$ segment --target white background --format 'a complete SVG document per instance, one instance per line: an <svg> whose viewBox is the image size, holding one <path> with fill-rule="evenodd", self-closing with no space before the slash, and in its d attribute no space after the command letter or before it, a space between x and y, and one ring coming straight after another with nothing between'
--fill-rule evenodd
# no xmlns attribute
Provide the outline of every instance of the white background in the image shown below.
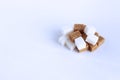
<svg viewBox="0 0 120 80"><path fill-rule="evenodd" d="M118 0L0 0L0 80L120 80L120 38L120 1ZM66 48L60 45L57 41L60 35L60 28L67 25L72 27L74 23L82 23L96 26L98 32L103 36L104 36L106 40L104 44L98 49L94 52L91 53L89 52L78 53L70 51Z"/></svg>

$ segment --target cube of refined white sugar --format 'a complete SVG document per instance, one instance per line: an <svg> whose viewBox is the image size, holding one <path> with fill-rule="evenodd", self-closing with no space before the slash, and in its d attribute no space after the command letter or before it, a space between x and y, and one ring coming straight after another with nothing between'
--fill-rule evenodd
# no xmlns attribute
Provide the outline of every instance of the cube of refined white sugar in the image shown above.
<svg viewBox="0 0 120 80"><path fill-rule="evenodd" d="M75 44L78 49L78 50L82 50L82 49L86 48L86 43L82 37L79 37L75 39Z"/></svg>
<svg viewBox="0 0 120 80"><path fill-rule="evenodd" d="M99 38L98 36L94 35L88 35L86 39L87 42L93 45L95 45L97 42Z"/></svg>
<svg viewBox="0 0 120 80"><path fill-rule="evenodd" d="M58 41L62 46L65 45L65 44L67 40L67 36L66 35L62 35L59 39Z"/></svg>
<svg viewBox="0 0 120 80"><path fill-rule="evenodd" d="M70 50L74 50L75 48L75 44L74 43L69 40L71 39L67 39L66 43L65 44Z"/></svg>
<svg viewBox="0 0 120 80"><path fill-rule="evenodd" d="M62 28L62 34L64 35L68 34L68 33L73 31L73 27L70 27L66 26Z"/></svg>
<svg viewBox="0 0 120 80"><path fill-rule="evenodd" d="M84 30L84 31L87 35L91 35L95 34L96 30L95 27L91 26L86 26Z"/></svg>

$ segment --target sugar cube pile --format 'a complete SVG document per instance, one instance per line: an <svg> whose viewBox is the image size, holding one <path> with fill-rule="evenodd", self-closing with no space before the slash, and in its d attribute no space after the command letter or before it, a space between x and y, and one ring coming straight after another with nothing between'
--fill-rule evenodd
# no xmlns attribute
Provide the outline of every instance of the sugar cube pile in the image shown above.
<svg viewBox="0 0 120 80"><path fill-rule="evenodd" d="M72 27L65 27L62 31L62 36L58 39L60 40L58 40L61 45L64 46L68 47L69 49L73 51L73 50L77 49L78 52L82 52L87 50L91 52L95 50L100 46L103 44L105 39L100 35L99 34L96 30L97 29L93 26L91 26L83 24L74 24L74 26Z"/></svg>

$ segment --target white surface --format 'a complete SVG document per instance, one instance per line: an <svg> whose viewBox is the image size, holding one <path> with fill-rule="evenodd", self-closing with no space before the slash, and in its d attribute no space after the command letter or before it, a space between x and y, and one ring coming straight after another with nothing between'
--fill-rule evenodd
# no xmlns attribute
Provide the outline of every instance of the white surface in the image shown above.
<svg viewBox="0 0 120 80"><path fill-rule="evenodd" d="M78 50L82 50L82 49L86 48L86 43L82 37L79 37L75 39L75 44L78 49Z"/></svg>
<svg viewBox="0 0 120 80"><path fill-rule="evenodd" d="M64 26L61 31L62 34L65 35L73 31L74 28L69 26Z"/></svg>
<svg viewBox="0 0 120 80"><path fill-rule="evenodd" d="M58 0L5 0L1 0L0 3L0 80L120 80L120 38L119 33L120 35L120 8L119 10L120 4L120 0ZM98 49L94 53L87 52L79 54L73 51L68 50L67 48L63 47L58 43L58 39L60 35L61 26L72 25L75 23L83 23L95 26L98 32L106 38L105 43Z"/></svg>
<svg viewBox="0 0 120 80"><path fill-rule="evenodd" d="M87 35L86 41L91 44L94 45L98 42L99 37L95 35L89 35L88 37Z"/></svg>

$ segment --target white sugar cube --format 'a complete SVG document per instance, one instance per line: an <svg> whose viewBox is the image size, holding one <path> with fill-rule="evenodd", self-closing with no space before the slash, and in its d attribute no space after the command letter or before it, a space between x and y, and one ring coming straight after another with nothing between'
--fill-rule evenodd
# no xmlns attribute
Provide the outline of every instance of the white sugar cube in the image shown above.
<svg viewBox="0 0 120 80"><path fill-rule="evenodd" d="M84 30L84 31L87 35L91 35L95 34L96 30L95 27L91 26L86 26Z"/></svg>
<svg viewBox="0 0 120 80"><path fill-rule="evenodd" d="M73 27L70 27L66 26L62 28L62 34L64 35L68 34L68 33L73 31Z"/></svg>
<svg viewBox="0 0 120 80"><path fill-rule="evenodd" d="M86 44L83 38L81 37L79 37L75 39L75 44L78 49L81 50L85 48L86 48Z"/></svg>
<svg viewBox="0 0 120 80"><path fill-rule="evenodd" d="M63 46L64 46L67 40L67 36L65 35L63 35L59 38L58 42Z"/></svg>
<svg viewBox="0 0 120 80"><path fill-rule="evenodd" d="M67 39L66 43L65 43L67 47L71 50L74 50L75 48L75 44L74 43L69 40L71 39Z"/></svg>
<svg viewBox="0 0 120 80"><path fill-rule="evenodd" d="M75 46L76 45L72 42L70 40L68 37L68 35L64 35L60 37L58 41L59 41L59 42L62 46L66 45L70 50L74 50Z"/></svg>
<svg viewBox="0 0 120 80"><path fill-rule="evenodd" d="M99 38L97 37L99 36L93 35L89 35L88 37L87 35L86 41L91 44L94 45L96 44Z"/></svg>

